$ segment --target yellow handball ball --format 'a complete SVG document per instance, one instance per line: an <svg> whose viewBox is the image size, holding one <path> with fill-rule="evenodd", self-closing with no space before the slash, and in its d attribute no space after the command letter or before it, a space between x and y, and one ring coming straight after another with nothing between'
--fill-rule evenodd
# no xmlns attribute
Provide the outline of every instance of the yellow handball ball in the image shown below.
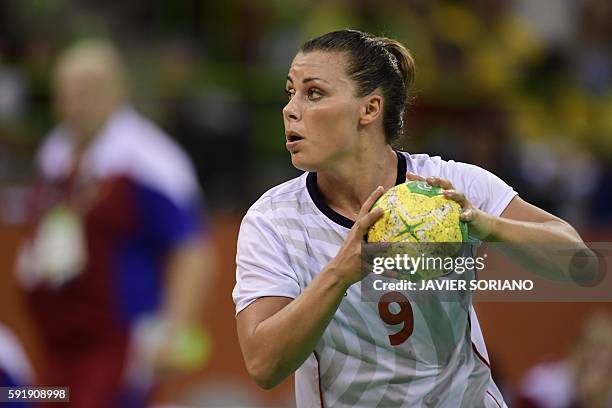
<svg viewBox="0 0 612 408"><path fill-rule="evenodd" d="M467 241L467 224L460 220L461 208L459 204L444 197L442 189L431 185L423 181L411 181L396 186L385 192L377 201L372 208L382 207L385 213L370 227L365 239L369 243L394 243L398 242L429 243L458 243Z"/></svg>

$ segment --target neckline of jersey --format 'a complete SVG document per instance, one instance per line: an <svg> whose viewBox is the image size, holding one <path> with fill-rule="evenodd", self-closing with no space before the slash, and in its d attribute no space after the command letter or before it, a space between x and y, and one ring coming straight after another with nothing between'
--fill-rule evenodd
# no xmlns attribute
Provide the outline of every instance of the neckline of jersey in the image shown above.
<svg viewBox="0 0 612 408"><path fill-rule="evenodd" d="M354 221L346 217L329 207L324 198L317 185L317 172L309 172L307 176L306 183L307 189L310 197L318 209L328 218L335 223L349 229L354 225ZM407 164L406 157L400 152L396 150L396 154L398 158L397 175L395 185L398 185L405 182L406 178Z"/></svg>

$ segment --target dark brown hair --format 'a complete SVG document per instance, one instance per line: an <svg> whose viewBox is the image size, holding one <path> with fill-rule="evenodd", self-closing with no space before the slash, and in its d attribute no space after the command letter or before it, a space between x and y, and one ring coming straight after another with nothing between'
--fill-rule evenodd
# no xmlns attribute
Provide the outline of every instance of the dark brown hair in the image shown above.
<svg viewBox="0 0 612 408"><path fill-rule="evenodd" d="M348 64L347 73L357 84L357 89L358 96L365 96L379 87L382 91L384 100L383 123L386 139L388 143L400 136L403 129L403 117L408 99L408 91L414 80L415 70L414 61L409 51L398 41L384 37L375 37L359 31L346 29L328 33L308 41L302 45L300 51L304 53L315 51L324 51L345 52L348 56Z"/></svg>

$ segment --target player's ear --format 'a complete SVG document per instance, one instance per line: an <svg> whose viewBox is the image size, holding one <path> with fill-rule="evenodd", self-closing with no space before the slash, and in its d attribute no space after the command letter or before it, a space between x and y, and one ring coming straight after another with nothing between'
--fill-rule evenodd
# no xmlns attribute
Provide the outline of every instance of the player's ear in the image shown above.
<svg viewBox="0 0 612 408"><path fill-rule="evenodd" d="M377 93L372 93L364 98L359 121L360 125L365 125L369 124L373 122L382 115L383 101L382 97Z"/></svg>

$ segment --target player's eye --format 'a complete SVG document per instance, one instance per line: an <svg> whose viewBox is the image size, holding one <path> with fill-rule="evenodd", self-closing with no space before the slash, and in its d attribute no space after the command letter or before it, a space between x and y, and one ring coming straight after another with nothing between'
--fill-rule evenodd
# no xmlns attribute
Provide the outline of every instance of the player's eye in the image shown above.
<svg viewBox="0 0 612 408"><path fill-rule="evenodd" d="M293 89L285 89L285 93L287 96L287 97L289 100L294 96L295 92Z"/></svg>
<svg viewBox="0 0 612 408"><path fill-rule="evenodd" d="M307 96L309 100L317 100L321 98L322 94L322 92L316 88L309 88L307 92Z"/></svg>

